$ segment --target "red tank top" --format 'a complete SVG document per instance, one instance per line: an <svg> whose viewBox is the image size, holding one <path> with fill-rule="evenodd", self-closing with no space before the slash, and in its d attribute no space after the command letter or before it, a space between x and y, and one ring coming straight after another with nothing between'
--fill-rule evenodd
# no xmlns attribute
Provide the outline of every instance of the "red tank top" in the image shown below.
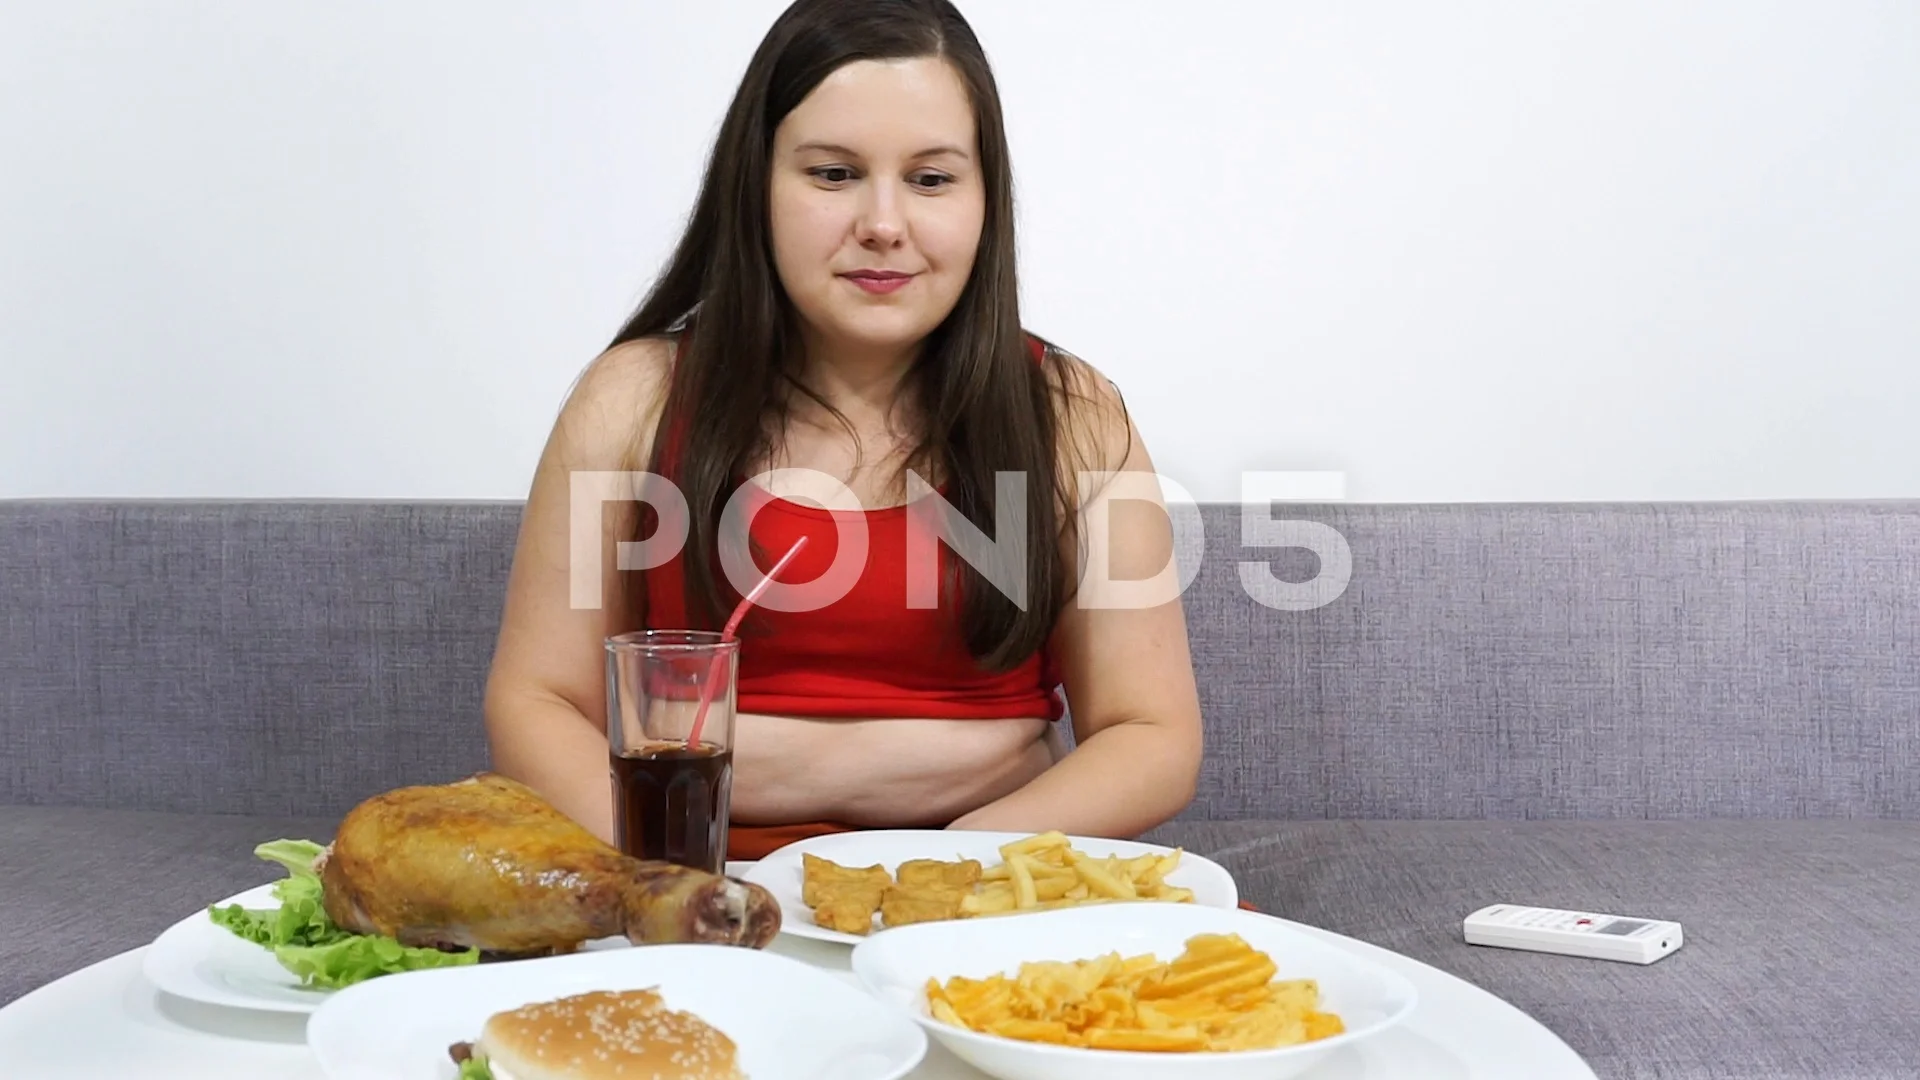
<svg viewBox="0 0 1920 1080"><path fill-rule="evenodd" d="M971 656L959 631L956 606L943 588L937 609L911 608L907 605L906 505L861 512L826 509L780 498L755 485L748 486L753 544L771 560L787 552L802 535L809 543L780 575L783 583L803 583L822 577L833 563L839 544L837 517L865 522L868 556L851 588L835 602L813 611L785 612L760 608L751 617L755 632L742 635L736 705L742 712L813 717L995 719L1034 717L1056 720L1064 713L1055 663L1044 650L1006 673L984 671ZM679 629L691 626L685 605L683 556L679 555L644 573L648 629ZM943 544L937 547L942 574L954 554ZM1037 360L1044 356L1044 345L1030 338Z"/></svg>

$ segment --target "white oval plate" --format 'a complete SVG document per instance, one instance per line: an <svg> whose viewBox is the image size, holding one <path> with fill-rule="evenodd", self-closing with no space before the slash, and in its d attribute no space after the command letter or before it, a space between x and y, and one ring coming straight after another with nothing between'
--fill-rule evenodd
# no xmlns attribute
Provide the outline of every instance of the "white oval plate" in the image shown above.
<svg viewBox="0 0 1920 1080"><path fill-rule="evenodd" d="M246 941L214 923L205 908L168 928L146 949L142 962L143 975L160 990L179 997L217 1006L277 1012L310 1014L337 991L303 986L299 978L280 964L269 949ZM280 905L269 883L209 905L222 907L237 903L248 909L277 910ZM583 942L582 951L602 951L631 948L624 936Z"/></svg>
<svg viewBox="0 0 1920 1080"><path fill-rule="evenodd" d="M1407 977L1285 921L1261 914L1183 904L1126 904L1036 913L1027 917L916 924L877 934L852 950L851 964L857 979L876 997L914 1019L954 1055L999 1080L1152 1080L1172 1076L1202 1080L1284 1080L1324 1062L1327 1056L1370 1039L1404 1021L1417 1005L1418 993ZM1154 1053L1106 1051L1048 1045L980 1034L934 1020L926 1002L927 981L1016 973L1023 962L1094 959L1114 951L1126 956L1151 953L1168 962L1179 956L1190 937L1205 933L1237 934L1276 961L1279 978L1311 978L1319 981L1323 1010L1342 1016L1345 1033L1302 1045L1271 1050L1218 1053Z"/></svg>
<svg viewBox="0 0 1920 1080"><path fill-rule="evenodd" d="M662 945L597 951L504 964L425 970L371 980L335 992L307 1022L307 1043L331 1080L447 1080L456 1073L448 1052L451 1044L474 1039L493 1013L583 992L657 987L669 1008L693 1013L731 1038L738 1048L740 1069L754 1080L897 1080L917 1068L928 1050L927 1036L906 1014L885 1005L839 977L800 961L761 950L715 945Z"/></svg>
<svg viewBox="0 0 1920 1080"><path fill-rule="evenodd" d="M164 931L147 950L143 960L144 975L159 989L180 997L218 1006L295 1013L312 1013L332 992L302 987L299 978L280 964L269 949L248 942L213 922L205 907ZM280 906L270 883L230 897L210 907L237 903L249 909L275 910Z"/></svg>
<svg viewBox="0 0 1920 1080"><path fill-rule="evenodd" d="M767 888L781 905L782 933L805 938L854 945L867 939L818 926L803 899L803 854L808 853L847 866L860 867L880 864L893 874L900 863L919 858L949 860L977 859L986 867L1000 863L1000 847L1031 835L1022 833L933 830L872 830L813 837L780 848L752 866L743 879ZM1225 868L1190 851L1182 851L1179 868L1166 878L1167 884L1192 890L1195 906L1231 909L1238 907L1237 885ZM1165 855L1175 849L1141 842L1072 836L1068 838L1074 848L1098 859L1114 854L1126 858L1150 853ZM960 920L965 925L976 925L1025 915L1009 915L986 919ZM876 923L875 934L890 932Z"/></svg>

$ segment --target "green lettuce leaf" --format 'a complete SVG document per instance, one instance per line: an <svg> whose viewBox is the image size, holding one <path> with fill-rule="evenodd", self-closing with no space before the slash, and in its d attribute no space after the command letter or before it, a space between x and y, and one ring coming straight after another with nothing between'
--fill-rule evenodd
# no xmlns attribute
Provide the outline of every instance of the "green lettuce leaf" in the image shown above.
<svg viewBox="0 0 1920 1080"><path fill-rule="evenodd" d="M277 909L247 909L235 904L210 909L213 921L252 943L269 947L324 945L350 935L336 927L326 915L322 904L320 883L316 876L289 877L276 884L273 891L281 906Z"/></svg>
<svg viewBox="0 0 1920 1080"><path fill-rule="evenodd" d="M282 839L260 845L254 850L257 857L283 865L294 878L306 877L317 880L317 875L313 868L314 863L324 851L323 846L309 840Z"/></svg>
<svg viewBox="0 0 1920 1080"><path fill-rule="evenodd" d="M414 970L478 963L479 951L445 952L437 949L405 947L390 937L353 934L333 924L324 909L320 880L312 865L324 849L311 841L282 839L258 846L256 856L284 867L290 876L276 883L272 892L281 905L276 909L248 909L236 904L209 907L211 921L249 942L271 949L279 962L302 979L303 985L326 989L338 989L376 976Z"/></svg>
<svg viewBox="0 0 1920 1080"><path fill-rule="evenodd" d="M390 937L348 934L335 941L314 945L282 945L274 947L275 956L284 967L301 977L304 985L327 989L337 989L378 976L431 968L461 966L478 962L479 951L448 952L437 949L405 947Z"/></svg>
<svg viewBox="0 0 1920 1080"><path fill-rule="evenodd" d="M471 1057L460 1065L460 1070L456 1080L493 1080L493 1075L485 1061L477 1057Z"/></svg>

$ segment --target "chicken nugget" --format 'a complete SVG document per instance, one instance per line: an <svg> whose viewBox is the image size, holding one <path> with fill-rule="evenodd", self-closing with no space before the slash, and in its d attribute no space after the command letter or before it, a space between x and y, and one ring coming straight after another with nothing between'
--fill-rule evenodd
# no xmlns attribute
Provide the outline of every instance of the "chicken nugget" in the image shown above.
<svg viewBox="0 0 1920 1080"><path fill-rule="evenodd" d="M906 887L941 886L964 889L980 882L983 870L980 862L971 859L953 862L928 859L915 859L900 864L895 873L899 885Z"/></svg>
<svg viewBox="0 0 1920 1080"><path fill-rule="evenodd" d="M937 886L895 886L887 888L882 896L880 908L883 926L891 927L923 922L945 921L959 918L966 889L958 887Z"/></svg>
<svg viewBox="0 0 1920 1080"><path fill-rule="evenodd" d="M869 894L833 894L813 910L814 922L821 927L838 932L863 936L871 933L873 916L878 908L880 894L876 892Z"/></svg>
<svg viewBox="0 0 1920 1080"><path fill-rule="evenodd" d="M831 893L858 893L869 890L877 894L893 883L892 879L884 867L877 864L862 868L846 867L803 851L803 877L802 900L808 907L817 907Z"/></svg>

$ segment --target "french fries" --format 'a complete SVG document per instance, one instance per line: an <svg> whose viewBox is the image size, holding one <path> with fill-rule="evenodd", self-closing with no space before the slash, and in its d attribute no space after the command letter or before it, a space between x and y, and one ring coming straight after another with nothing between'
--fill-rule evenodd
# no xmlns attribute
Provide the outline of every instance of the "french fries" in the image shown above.
<svg viewBox="0 0 1920 1080"><path fill-rule="evenodd" d="M1341 1016L1321 1010L1318 984L1312 979L1278 980L1275 961L1236 934L1201 934L1187 940L1183 954L1166 964L1150 954L1124 958L1118 953L1070 962L1028 962L1012 977L930 979L925 987L930 1010L936 1019L965 1029L1008 1038L1094 1049L1170 1052L1213 1052L1270 1049L1322 1039L1346 1030Z"/></svg>
<svg viewBox="0 0 1920 1080"><path fill-rule="evenodd" d="M1110 856L1097 859L1072 847L1066 834L1054 831L1031 835L999 847L1000 863L980 869L971 859L949 862L921 859L900 865L898 888L931 888L958 897L956 910L945 917L972 918L1106 903L1151 901L1192 903L1192 890L1166 885L1165 878L1179 868L1183 850L1125 858ZM814 910L816 922L827 926L825 911L836 916L831 927L863 935L858 914L842 914L836 904L831 910L825 901L852 891L873 896L870 910L881 911L883 895L896 895L892 876L881 867L847 868L807 853L803 861L805 903ZM907 921L927 921L945 914L942 908L920 905L914 917L882 920L888 927Z"/></svg>
<svg viewBox="0 0 1920 1080"><path fill-rule="evenodd" d="M983 871L976 892L962 899L961 917L985 916L1108 902L1145 900L1193 902L1192 890L1165 885L1164 878L1178 868L1182 852L1178 849L1166 855L1145 854L1127 860L1114 855L1098 860L1073 848L1065 834L1056 831L1038 834L1001 846L1002 862Z"/></svg>

